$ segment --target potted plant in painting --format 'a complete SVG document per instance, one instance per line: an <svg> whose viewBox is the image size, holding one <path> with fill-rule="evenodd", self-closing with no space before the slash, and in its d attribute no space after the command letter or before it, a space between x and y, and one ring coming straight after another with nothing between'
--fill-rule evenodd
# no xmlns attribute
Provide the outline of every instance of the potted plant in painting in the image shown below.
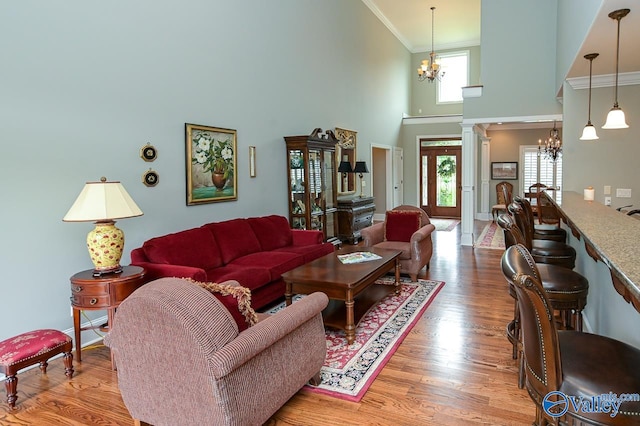
<svg viewBox="0 0 640 426"><path fill-rule="evenodd" d="M203 167L204 172L211 172L212 180L213 185L220 191L222 190L229 179L233 177L234 170L233 167L233 141L229 138L223 140L215 138L210 134L203 132L193 139L196 140L196 150L192 162L199 164Z"/></svg>

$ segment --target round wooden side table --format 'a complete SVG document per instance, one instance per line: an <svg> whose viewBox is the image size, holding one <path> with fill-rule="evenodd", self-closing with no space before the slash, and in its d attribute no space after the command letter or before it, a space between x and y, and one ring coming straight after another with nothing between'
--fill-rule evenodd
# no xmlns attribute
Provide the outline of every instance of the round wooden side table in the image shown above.
<svg viewBox="0 0 640 426"><path fill-rule="evenodd" d="M104 332L108 332L113 324L116 309L123 300L145 283L145 269L137 266L124 266L121 273L106 274L99 276L93 276L93 269L87 270L77 273L70 278L71 286L71 303L73 310L73 316L75 340L76 361L81 362L81 332L86 330L99 329ZM93 326L81 327L80 316L82 310L107 310L108 319L106 324ZM112 356L112 368L115 369L114 361Z"/></svg>

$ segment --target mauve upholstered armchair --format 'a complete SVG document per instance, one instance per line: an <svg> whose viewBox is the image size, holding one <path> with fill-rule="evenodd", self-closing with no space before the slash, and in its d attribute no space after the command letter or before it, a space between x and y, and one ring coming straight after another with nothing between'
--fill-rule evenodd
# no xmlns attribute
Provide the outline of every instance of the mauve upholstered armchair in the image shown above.
<svg viewBox="0 0 640 426"><path fill-rule="evenodd" d="M117 369L118 384L124 402L136 424L171 425L261 425L311 379L317 380L326 355L325 333L321 315L328 302L326 294L314 292L273 315L259 314L259 323L239 333L238 326L227 309L207 290L180 278L162 278L145 285L128 297L118 308L112 331L105 337L105 344L112 349ZM238 284L234 280L223 284Z"/></svg>
<svg viewBox="0 0 640 426"><path fill-rule="evenodd" d="M412 211L419 212L421 226L410 237L409 242L399 241L387 241L385 237L385 222L379 222L372 225L361 230L364 246L373 247L402 250L400 258L401 273L409 274L413 282L417 281L417 275L420 270L426 266L428 266L433 253L433 249L432 234L435 230L435 226L431 223L427 214L421 209L417 207L408 205L400 205L391 210L394 211Z"/></svg>

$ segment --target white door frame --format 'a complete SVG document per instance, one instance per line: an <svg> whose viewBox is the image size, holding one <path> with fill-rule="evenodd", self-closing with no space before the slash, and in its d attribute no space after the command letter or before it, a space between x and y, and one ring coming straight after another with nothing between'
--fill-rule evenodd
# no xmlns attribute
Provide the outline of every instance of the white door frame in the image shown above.
<svg viewBox="0 0 640 426"><path fill-rule="evenodd" d="M373 148L384 150L385 154L385 168L384 172L388 182L390 181L389 176L392 176L393 169L392 164L392 151L394 147L389 145L377 144L370 144L370 156L373 173L377 173L373 167ZM387 183L385 194L386 202L385 207L385 211L392 209L393 197L393 185L388 185ZM383 221L385 218L383 214L374 214L373 219ZM372 196L374 192L374 180L372 177L371 190Z"/></svg>

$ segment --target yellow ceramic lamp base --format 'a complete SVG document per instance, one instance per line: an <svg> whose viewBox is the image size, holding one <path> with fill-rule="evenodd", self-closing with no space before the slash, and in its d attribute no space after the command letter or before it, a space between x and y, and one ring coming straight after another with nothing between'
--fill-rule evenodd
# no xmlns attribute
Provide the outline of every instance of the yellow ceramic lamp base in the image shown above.
<svg viewBox="0 0 640 426"><path fill-rule="evenodd" d="M90 256L95 268L94 275L100 275L110 273L116 273L121 271L120 261L124 246L124 235L122 231L116 227L114 221L106 221L102 222L96 222L96 227L87 235L87 245Z"/></svg>

